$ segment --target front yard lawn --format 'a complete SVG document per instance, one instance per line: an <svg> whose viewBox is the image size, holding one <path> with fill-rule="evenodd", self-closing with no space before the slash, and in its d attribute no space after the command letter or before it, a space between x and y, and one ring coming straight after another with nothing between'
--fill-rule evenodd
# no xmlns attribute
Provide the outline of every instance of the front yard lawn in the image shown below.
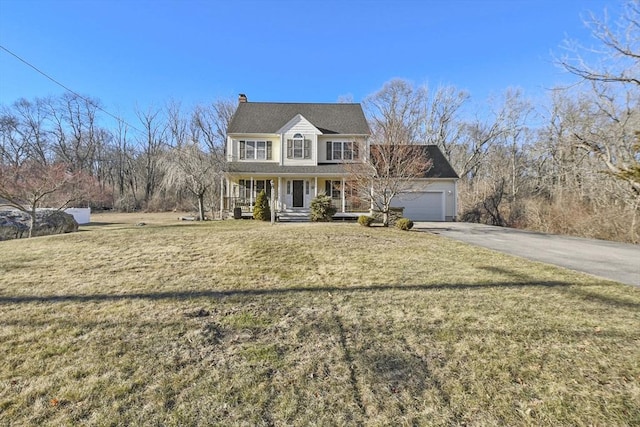
<svg viewBox="0 0 640 427"><path fill-rule="evenodd" d="M0 425L441 425L640 425L640 289L458 243L423 232L361 227L356 224L275 224L246 221L207 222L148 221L144 227L106 216L77 234L0 242Z"/></svg>

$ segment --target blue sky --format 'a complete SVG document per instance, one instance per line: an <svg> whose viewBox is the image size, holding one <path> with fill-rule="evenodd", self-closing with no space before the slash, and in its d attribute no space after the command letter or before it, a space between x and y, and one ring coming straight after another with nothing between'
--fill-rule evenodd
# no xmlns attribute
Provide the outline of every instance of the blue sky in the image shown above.
<svg viewBox="0 0 640 427"><path fill-rule="evenodd" d="M475 103L483 103L490 95L499 95L508 87L521 87L529 97L541 98L549 87L566 82L570 78L554 65L552 53L561 54L560 44L567 37L593 43L581 20L590 9L600 15L606 7L613 17L621 2L610 0L490 0L308 1L86 0L80 1L0 0L0 44L78 93L100 99L106 111L133 120L135 110L164 105L170 98L188 106L221 98L236 98L238 93L246 93L250 101L311 102L336 102L340 96L350 95L357 103L396 76L433 87L446 83L468 91ZM63 93L63 89L0 49L0 104L8 104L23 96L28 99Z"/></svg>

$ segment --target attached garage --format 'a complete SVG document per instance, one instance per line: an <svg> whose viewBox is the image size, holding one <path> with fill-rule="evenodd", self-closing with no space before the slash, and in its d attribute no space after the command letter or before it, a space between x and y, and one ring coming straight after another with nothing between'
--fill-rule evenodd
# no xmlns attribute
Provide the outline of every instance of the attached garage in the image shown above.
<svg viewBox="0 0 640 427"><path fill-rule="evenodd" d="M423 192L414 192L402 194L396 197L391 205L404 208L403 216L414 221L445 221L445 196L443 191L425 191Z"/></svg>
<svg viewBox="0 0 640 427"><path fill-rule="evenodd" d="M427 169L423 175L406 181L401 188L402 192L394 197L391 202L391 207L404 207L403 216L414 221L457 221L457 184L458 176L437 146L433 145L415 145L416 149L421 150L424 155L431 163L431 167ZM370 148L373 152L377 147L373 143Z"/></svg>

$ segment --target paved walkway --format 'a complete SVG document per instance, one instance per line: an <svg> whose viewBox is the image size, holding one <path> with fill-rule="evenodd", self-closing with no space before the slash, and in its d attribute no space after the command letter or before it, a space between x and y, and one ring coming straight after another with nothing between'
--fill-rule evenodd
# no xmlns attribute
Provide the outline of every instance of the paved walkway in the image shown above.
<svg viewBox="0 0 640 427"><path fill-rule="evenodd" d="M416 222L414 228L457 240L533 260L548 263L631 285L640 286L640 245L627 244L598 240L548 234L478 224L443 222Z"/></svg>

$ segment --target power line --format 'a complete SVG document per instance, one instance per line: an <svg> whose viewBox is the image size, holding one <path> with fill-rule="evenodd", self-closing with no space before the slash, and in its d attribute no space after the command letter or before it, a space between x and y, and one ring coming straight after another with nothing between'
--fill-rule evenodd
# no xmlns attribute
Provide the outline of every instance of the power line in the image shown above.
<svg viewBox="0 0 640 427"><path fill-rule="evenodd" d="M19 56L5 47L0 44L0 48L20 61L57 85L63 88L67 91L78 97L119 122L124 124L129 127L140 132L144 133L144 132L122 119L118 117L96 104L95 102L71 89L35 66Z"/></svg>

